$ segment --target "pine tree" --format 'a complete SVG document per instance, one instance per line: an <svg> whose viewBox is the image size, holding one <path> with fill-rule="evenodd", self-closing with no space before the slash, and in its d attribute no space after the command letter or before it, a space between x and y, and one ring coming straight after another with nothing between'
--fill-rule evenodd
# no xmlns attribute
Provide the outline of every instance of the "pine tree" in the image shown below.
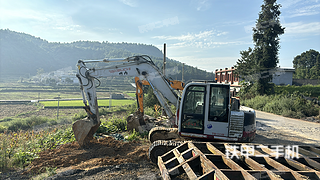
<svg viewBox="0 0 320 180"><path fill-rule="evenodd" d="M238 75L241 77L250 75L254 75L259 78L254 80L254 84L252 88L255 88L255 90L259 95L267 94L273 91L273 86L269 83L272 79L272 74L270 73L277 65L279 61L278 56L278 51L280 47L279 43L280 39L279 36L284 33L285 28L281 26L279 17L281 13L279 9L280 9L281 5L276 3L276 0L264 0L264 4L261 6L261 10L259 14L259 17L256 22L256 27L253 28L253 35L254 49L240 52L242 56L237 62L236 66ZM246 55L246 58L243 58L243 55Z"/></svg>

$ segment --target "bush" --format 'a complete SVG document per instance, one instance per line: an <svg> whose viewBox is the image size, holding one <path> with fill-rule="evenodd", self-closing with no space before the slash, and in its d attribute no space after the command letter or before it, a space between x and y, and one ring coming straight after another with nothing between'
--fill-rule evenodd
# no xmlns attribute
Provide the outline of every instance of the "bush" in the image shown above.
<svg viewBox="0 0 320 180"><path fill-rule="evenodd" d="M289 85L285 86L275 86L275 93L280 94L286 93L289 94L294 94L296 92L300 92L298 93L303 94L307 96L316 97L320 97L320 85L308 85L298 86L292 85Z"/></svg>
<svg viewBox="0 0 320 180"><path fill-rule="evenodd" d="M112 116L112 117L106 120L107 121L102 121L96 133L104 133L108 134L113 133L124 131L126 130L127 124L126 117L120 117Z"/></svg>
<svg viewBox="0 0 320 180"><path fill-rule="evenodd" d="M0 132L4 132L6 130L13 131L26 130L31 129L35 126L40 125L46 123L50 123L48 124L53 125L57 124L56 120L52 119L49 119L45 117L37 116L33 116L26 118L22 119L18 118L13 118L9 121L5 122L0 125Z"/></svg>
<svg viewBox="0 0 320 180"><path fill-rule="evenodd" d="M69 143L75 141L75 138L71 127L65 128L67 127L60 127L59 130L55 129L50 131L42 131L38 132L30 131L22 131L12 132L0 133L0 171L5 171L10 167L17 166L24 167L30 163L34 158L37 158L37 154L41 151L48 149L56 148L58 146L62 144Z"/></svg>
<svg viewBox="0 0 320 180"><path fill-rule="evenodd" d="M308 101L300 97L299 95L295 94L288 95L282 94L283 95L257 96L255 97L250 99L246 99L241 101L243 106L244 105L250 107L254 109L272 113L285 116L287 117L296 118L303 118L313 116L317 116L319 113L320 108L319 106L314 104L310 101Z"/></svg>

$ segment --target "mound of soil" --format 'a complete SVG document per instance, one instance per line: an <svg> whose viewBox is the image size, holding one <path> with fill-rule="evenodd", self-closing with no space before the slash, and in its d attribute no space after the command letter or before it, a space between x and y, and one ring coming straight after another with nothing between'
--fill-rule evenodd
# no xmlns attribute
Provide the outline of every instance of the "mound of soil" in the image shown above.
<svg viewBox="0 0 320 180"><path fill-rule="evenodd" d="M61 145L59 148L45 151L40 153L38 158L33 161L29 166L27 171L23 174L36 173L46 172L46 168L51 167L59 169L61 168L68 167L68 169L78 169L87 170L98 167L108 165L117 165L125 163L135 163L148 161L147 153L149 146L148 144L142 144L139 142L130 142L118 141L111 137L105 137L97 140L95 139L91 141L89 146L82 148L75 142L68 144Z"/></svg>

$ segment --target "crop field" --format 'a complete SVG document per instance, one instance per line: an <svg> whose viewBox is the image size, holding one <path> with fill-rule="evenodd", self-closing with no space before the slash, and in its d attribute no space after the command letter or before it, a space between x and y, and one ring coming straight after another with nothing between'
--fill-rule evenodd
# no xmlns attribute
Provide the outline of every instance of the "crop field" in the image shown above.
<svg viewBox="0 0 320 180"><path fill-rule="evenodd" d="M72 100L70 101L59 101L59 107L80 107L84 106L83 101L81 100ZM129 99L112 99L111 101L111 106L120 106L132 104L136 101L135 100ZM58 105L58 101L43 101L39 102L46 108L47 107L57 107ZM110 105L110 100L108 99L104 99L102 100L98 100L98 103L99 107L105 106L103 107L105 107Z"/></svg>

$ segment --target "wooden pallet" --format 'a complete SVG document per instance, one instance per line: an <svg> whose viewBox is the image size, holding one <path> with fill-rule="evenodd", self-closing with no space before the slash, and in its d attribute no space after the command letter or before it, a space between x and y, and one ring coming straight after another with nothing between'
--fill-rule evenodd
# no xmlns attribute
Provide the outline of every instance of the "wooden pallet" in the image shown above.
<svg viewBox="0 0 320 180"><path fill-rule="evenodd" d="M202 180L206 179L223 180L259 179L264 180L287 179L320 180L320 147L306 146L282 146L253 144L233 143L194 142L186 142L163 155L158 157L158 165L160 169L163 180L178 179L197 179Z"/></svg>

